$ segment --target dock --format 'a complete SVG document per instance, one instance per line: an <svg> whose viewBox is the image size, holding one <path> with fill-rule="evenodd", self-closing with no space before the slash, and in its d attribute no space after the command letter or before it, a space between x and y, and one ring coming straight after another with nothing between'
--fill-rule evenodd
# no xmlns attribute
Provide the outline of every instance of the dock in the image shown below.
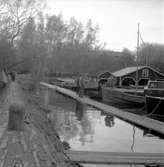
<svg viewBox="0 0 164 167"><path fill-rule="evenodd" d="M123 111L117 108L104 104L100 102L95 101L89 98L84 96L85 97L79 97L76 92L74 92L70 90L53 85L43 82L40 83L40 84L45 87L49 89L53 89L55 91L71 98L80 102L88 105L98 109L102 110L107 114L113 115L128 122L132 123L139 126L144 127L157 132L163 135L164 135L164 123L147 117L146 116L142 116L127 112L123 112Z"/></svg>
<svg viewBox="0 0 164 167"><path fill-rule="evenodd" d="M84 163L91 164L105 164L126 165L131 165L129 164L138 165L154 165L152 164L164 165L164 154L156 153L132 153L120 152L122 153L114 152L101 152L83 151L67 151L66 153L70 158L72 162L76 162L86 164Z"/></svg>

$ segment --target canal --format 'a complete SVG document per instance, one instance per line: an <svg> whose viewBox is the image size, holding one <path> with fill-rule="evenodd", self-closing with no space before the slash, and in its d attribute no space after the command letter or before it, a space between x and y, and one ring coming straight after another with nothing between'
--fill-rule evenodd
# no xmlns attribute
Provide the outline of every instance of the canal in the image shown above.
<svg viewBox="0 0 164 167"><path fill-rule="evenodd" d="M140 128L133 125L110 115L104 114L103 111L84 105L74 100L57 93L51 90L45 93L45 101L50 105L53 110L49 115L49 117L52 121L59 135L62 140L68 142L72 150L96 151L107 152L133 152L156 153L164 153L164 136L158 135L153 133L149 130L144 128ZM85 165L85 167L107 167L104 165ZM107 166L112 166L111 164Z"/></svg>

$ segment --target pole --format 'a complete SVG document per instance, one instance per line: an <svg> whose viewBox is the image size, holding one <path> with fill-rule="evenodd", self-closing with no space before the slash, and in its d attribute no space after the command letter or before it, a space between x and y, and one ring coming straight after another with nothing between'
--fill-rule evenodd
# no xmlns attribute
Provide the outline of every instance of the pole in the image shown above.
<svg viewBox="0 0 164 167"><path fill-rule="evenodd" d="M137 46L136 59L136 64L137 68L136 75L136 90L138 87L138 62L139 48L139 26L140 26L138 22L138 26L137 37Z"/></svg>

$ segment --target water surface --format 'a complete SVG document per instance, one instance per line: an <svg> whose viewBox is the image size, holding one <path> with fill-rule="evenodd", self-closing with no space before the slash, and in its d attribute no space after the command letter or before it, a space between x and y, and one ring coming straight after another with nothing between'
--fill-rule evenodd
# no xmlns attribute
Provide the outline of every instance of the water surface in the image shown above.
<svg viewBox="0 0 164 167"><path fill-rule="evenodd" d="M47 95L47 103L53 107L53 112L49 115L53 121L54 125L63 141L67 141L70 145L72 150L96 151L107 152L135 152L156 153L164 153L164 143L163 136L157 136L147 129L142 129L110 115L106 115L101 111L97 109L84 105L74 100L57 93L53 91L49 91ZM94 166L96 165L88 165L88 167ZM100 165L97 166L101 167Z"/></svg>

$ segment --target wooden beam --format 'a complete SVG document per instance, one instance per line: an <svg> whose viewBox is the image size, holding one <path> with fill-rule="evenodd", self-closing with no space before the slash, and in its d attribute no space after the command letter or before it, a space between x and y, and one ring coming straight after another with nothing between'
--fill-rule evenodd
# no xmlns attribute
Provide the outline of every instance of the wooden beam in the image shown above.
<svg viewBox="0 0 164 167"><path fill-rule="evenodd" d="M53 85L42 82L41 81L41 85L51 89L53 89L58 92L69 97L81 102L99 109L104 111L106 113L111 115L111 114L120 118L127 121L140 126L147 128L151 130L153 130L159 133L164 135L164 123L153 119L151 119L145 116L142 116L127 112L123 112L123 111L119 109L102 103L98 102L86 97L82 97L82 98L77 95L76 92L74 92L70 90Z"/></svg>
<svg viewBox="0 0 164 167"><path fill-rule="evenodd" d="M72 162L82 163L93 164L126 164L145 165L151 165L155 164L160 165L164 165L164 154L156 153L137 153L115 152L100 152L82 151L67 151L66 153L70 158Z"/></svg>

